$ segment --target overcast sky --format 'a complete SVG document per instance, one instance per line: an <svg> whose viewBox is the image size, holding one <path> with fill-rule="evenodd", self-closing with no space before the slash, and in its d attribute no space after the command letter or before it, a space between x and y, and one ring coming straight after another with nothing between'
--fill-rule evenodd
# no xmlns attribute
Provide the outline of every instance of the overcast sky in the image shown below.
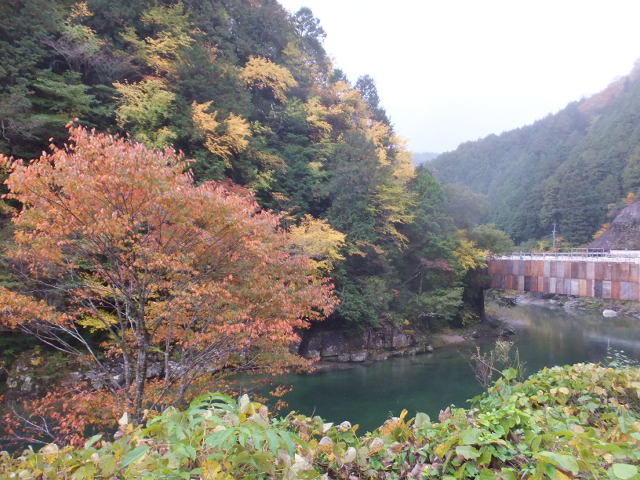
<svg viewBox="0 0 640 480"><path fill-rule="evenodd" d="M375 79L381 100L398 133L408 141L410 150L440 152L454 149L461 143L528 124L562 108L569 102L599 91L615 78L627 74L640 54L640 1L635 0L481 0L279 0L289 11L294 12L304 5L310 7L327 33L325 47L337 67L345 71L353 83L359 75L368 74Z"/></svg>

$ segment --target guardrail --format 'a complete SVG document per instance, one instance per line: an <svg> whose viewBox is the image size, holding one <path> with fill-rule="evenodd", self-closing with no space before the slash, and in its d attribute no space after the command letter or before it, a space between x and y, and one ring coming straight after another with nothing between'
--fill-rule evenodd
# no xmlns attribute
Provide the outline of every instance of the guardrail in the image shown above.
<svg viewBox="0 0 640 480"><path fill-rule="evenodd" d="M632 256L620 254L616 255L609 250L597 248L578 248L563 252L514 252L509 255L493 255L489 258L511 260L548 260L577 261L581 260L600 261L608 261L616 263L640 263L640 255L636 256Z"/></svg>
<svg viewBox="0 0 640 480"><path fill-rule="evenodd" d="M610 250L606 250L601 248L576 248L568 251L540 252L531 251L527 252L522 251L516 252L512 252L510 256L538 256L561 257L571 256L582 257L599 257L610 256Z"/></svg>

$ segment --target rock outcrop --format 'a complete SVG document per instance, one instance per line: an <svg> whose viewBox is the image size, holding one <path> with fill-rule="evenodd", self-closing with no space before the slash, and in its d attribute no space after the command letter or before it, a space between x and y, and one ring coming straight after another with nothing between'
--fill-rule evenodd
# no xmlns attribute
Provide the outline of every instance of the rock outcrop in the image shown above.
<svg viewBox="0 0 640 480"><path fill-rule="evenodd" d="M391 324L386 324L378 328L373 328L362 331L347 331L339 329L325 328L313 329L304 333L304 338L299 348L299 353L306 358L312 359L317 358L326 362L354 362L379 361L395 356L414 355L432 350L427 333L413 330L406 330Z"/></svg>
<svg viewBox="0 0 640 480"><path fill-rule="evenodd" d="M615 218L607 231L589 245L590 248L602 248L608 250L614 249L617 250L640 250L640 201L637 201L624 208Z"/></svg>

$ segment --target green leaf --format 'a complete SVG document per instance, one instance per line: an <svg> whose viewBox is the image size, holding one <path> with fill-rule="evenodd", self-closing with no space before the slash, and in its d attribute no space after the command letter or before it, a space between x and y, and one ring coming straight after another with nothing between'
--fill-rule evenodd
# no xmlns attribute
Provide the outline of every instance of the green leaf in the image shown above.
<svg viewBox="0 0 640 480"><path fill-rule="evenodd" d="M230 440L235 434L235 429L231 428L226 429L215 432L211 436L206 437L205 442L206 446L213 447L223 448L227 448Z"/></svg>
<svg viewBox="0 0 640 480"><path fill-rule="evenodd" d="M479 480L495 480L496 476L494 472L490 470L485 468L480 473L478 477Z"/></svg>
<svg viewBox="0 0 640 480"><path fill-rule="evenodd" d="M415 416L414 425L415 428L422 428L427 427L431 425L431 421L429 416L425 413L421 412L417 412Z"/></svg>
<svg viewBox="0 0 640 480"><path fill-rule="evenodd" d="M252 440L255 447L258 450L262 449L265 439L265 437L263 433L258 431L254 431L252 434Z"/></svg>
<svg viewBox="0 0 640 480"><path fill-rule="evenodd" d="M481 455L477 462L480 465L488 465L491 461L493 455L492 454L492 450L494 449L486 448L486 447L481 450Z"/></svg>
<svg viewBox="0 0 640 480"><path fill-rule="evenodd" d="M283 440L286 447L287 452L292 456L295 452L296 448L294 440L294 436L290 433L285 431L280 431L279 434L282 439Z"/></svg>
<svg viewBox="0 0 640 480"><path fill-rule="evenodd" d="M614 463L610 469L610 472L616 477L622 480L627 480L633 477L638 474L638 467L634 465L628 464L618 463Z"/></svg>
<svg viewBox="0 0 640 480"><path fill-rule="evenodd" d="M201 396L195 399L191 404L191 408L203 408L201 407L209 408L213 407L215 408L219 408L224 410L231 411L235 409L236 402L231 396L220 393L210 393Z"/></svg>
<svg viewBox="0 0 640 480"><path fill-rule="evenodd" d="M467 429L461 432L461 440L463 444L468 445L475 444L479 442L480 431L477 429Z"/></svg>
<svg viewBox="0 0 640 480"><path fill-rule="evenodd" d="M102 434L98 434L93 436L85 442L84 447L86 449L90 448L92 446L102 438Z"/></svg>
<svg viewBox="0 0 640 480"><path fill-rule="evenodd" d="M574 475L579 474L579 467L576 460L573 456L555 453L553 452L543 451L538 454L538 456L552 464L570 472Z"/></svg>
<svg viewBox="0 0 640 480"><path fill-rule="evenodd" d="M94 465L85 465L80 467L75 471L71 477L72 480L93 480L95 477L96 469Z"/></svg>
<svg viewBox="0 0 640 480"><path fill-rule="evenodd" d="M512 468L503 468L501 472L501 476L503 480L517 480L516 474Z"/></svg>
<svg viewBox="0 0 640 480"><path fill-rule="evenodd" d="M114 455L107 455L105 456L99 456L99 462L100 472L103 477L111 477L116 471L117 467L117 463L116 459Z"/></svg>
<svg viewBox="0 0 640 480"><path fill-rule="evenodd" d="M532 440L531 443L531 449L534 453L538 451L540 447L542 441L542 437L540 435L536 435Z"/></svg>
<svg viewBox="0 0 640 480"><path fill-rule="evenodd" d="M276 433L272 430L267 430L266 433L270 451L274 454L277 454L280 446L280 439Z"/></svg>
<svg viewBox="0 0 640 480"><path fill-rule="evenodd" d="M180 444L176 446L175 451L180 454L184 457L186 457L191 460L195 460L197 456L197 452L195 448L193 446L185 444Z"/></svg>
<svg viewBox="0 0 640 480"><path fill-rule="evenodd" d="M464 446L460 446L456 447L456 454L463 456L466 459L474 459L479 457L480 456L480 452L475 448L467 445L462 445Z"/></svg>
<svg viewBox="0 0 640 480"><path fill-rule="evenodd" d="M141 459L145 455L149 448L149 446L141 446L134 449L128 452L123 458L120 465L123 469L124 468L137 461Z"/></svg>

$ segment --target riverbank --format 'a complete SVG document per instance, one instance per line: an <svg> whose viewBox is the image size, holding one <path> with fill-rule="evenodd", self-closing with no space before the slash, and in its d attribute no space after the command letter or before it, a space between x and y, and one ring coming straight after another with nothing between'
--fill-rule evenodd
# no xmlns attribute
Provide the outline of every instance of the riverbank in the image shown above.
<svg viewBox="0 0 640 480"><path fill-rule="evenodd" d="M576 297L564 295L556 295L533 293L526 293L515 291L488 290L486 296L487 302L505 306L522 305L531 305L551 307L560 307L570 311L577 311L598 312L602 313L606 311L615 312L615 315L626 316L632 317L640 320L640 302L624 300L592 298L590 297ZM607 316L614 316L610 312Z"/></svg>
<svg viewBox="0 0 640 480"><path fill-rule="evenodd" d="M293 409L308 415L318 414L330 421L339 422L346 419L359 423L363 429L375 428L392 412L396 415L405 407L411 412L422 411L432 416L448 405L464 406L466 400L480 393L481 388L468 361L478 346L484 352L490 351L494 344L500 329L490 328L479 332L479 338L472 338L473 329L464 333L464 342L433 349L432 353L390 358L385 361L349 364L342 368L335 367L313 374L298 375L294 374L274 378L267 391L272 390L278 385L292 386L292 391L281 398ZM517 352L527 374L546 367L586 362L606 364L617 358L617 352L623 352L629 359L640 360L640 323L638 319L621 315L615 318L605 318L600 311L565 309L560 305L548 302L502 306L488 301L487 310L487 322L496 320L496 325L513 330L515 334L507 337Z"/></svg>
<svg viewBox="0 0 640 480"><path fill-rule="evenodd" d="M297 352L307 359L317 360L313 368L313 372L347 369L400 357L410 357L421 354L432 353L438 349L471 343L481 338L489 337L494 338L504 335L509 335L514 332L505 329L503 322L491 319L458 329L444 328L434 331L424 328L403 327L391 324L362 331L346 331L338 329L320 329L307 333Z"/></svg>

